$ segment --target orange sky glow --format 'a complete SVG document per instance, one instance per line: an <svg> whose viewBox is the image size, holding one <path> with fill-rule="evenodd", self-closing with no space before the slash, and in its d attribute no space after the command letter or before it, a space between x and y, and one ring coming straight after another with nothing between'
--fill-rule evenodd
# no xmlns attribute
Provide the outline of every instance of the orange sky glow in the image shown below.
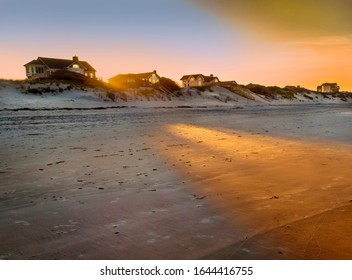
<svg viewBox="0 0 352 280"><path fill-rule="evenodd" d="M102 22L99 30L74 37L76 31L71 29L72 24L61 28L60 32L37 36L41 41L20 34L16 37L18 31L8 32L10 39L2 41L0 56L0 78L13 79L25 79L24 64L40 56L60 58L70 58L74 55L89 62L98 71L97 75L105 80L120 73L137 73L157 70L159 75L168 77L178 82L182 75L195 73L214 74L221 80L234 80L241 84L256 83L266 85L298 85L311 89L325 82L337 82L343 90L352 91L351 67L352 63L352 25L348 13L352 8L352 4L346 0L335 1L329 0L305 0L289 1L269 0L264 2L257 0L223 0L219 1L197 0L177 1L164 2L157 0L152 0L164 5L164 9L169 10L178 8L182 11L188 10L188 17L179 13L173 18L148 17L141 19L136 17L131 19L136 29L127 25L123 27L126 31L125 35L118 32L122 23L110 20L109 24ZM144 26L153 30L153 36L147 36L145 29L140 35L135 32ZM112 31L100 31L112 26ZM44 41L52 35L53 39Z"/></svg>
<svg viewBox="0 0 352 280"><path fill-rule="evenodd" d="M297 0L293 1L271 0L264 1L258 0L223 0L219 1L203 0L189 0L189 2L231 27L233 31L240 32L245 37L241 43L248 44L247 51L241 61L242 73L238 76L248 83L248 78L257 83L283 85L288 84L299 85L313 89L322 82L338 82L343 90L352 90L352 83L350 67L352 60L352 23L349 12L352 8L352 2L348 0Z"/></svg>

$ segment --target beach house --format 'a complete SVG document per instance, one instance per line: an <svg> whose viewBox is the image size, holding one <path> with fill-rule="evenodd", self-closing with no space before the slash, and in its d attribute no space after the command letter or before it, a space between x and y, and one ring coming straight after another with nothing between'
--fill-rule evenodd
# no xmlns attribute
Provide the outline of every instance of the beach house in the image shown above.
<svg viewBox="0 0 352 280"><path fill-rule="evenodd" d="M49 77L52 73L58 70L67 70L84 75L91 78L96 78L96 70L86 61L81 61L77 56L73 56L72 59L63 59L43 57L38 57L37 59L33 60L28 63L24 65L26 73L27 79L45 78Z"/></svg>
<svg viewBox="0 0 352 280"><path fill-rule="evenodd" d="M154 72L150 72L135 74L120 74L108 79L108 83L114 86L119 87L126 87L131 88L135 87L148 86L158 83L160 79L160 76L158 75L156 70L152 71Z"/></svg>
<svg viewBox="0 0 352 280"><path fill-rule="evenodd" d="M337 83L325 83L317 87L317 91L319 92L328 93L335 93L339 92L340 88Z"/></svg>
<svg viewBox="0 0 352 280"><path fill-rule="evenodd" d="M219 79L212 74L208 76L201 74L194 74L190 75L185 75L180 79L182 82L182 86L185 87L190 87L205 86L215 84L219 82Z"/></svg>

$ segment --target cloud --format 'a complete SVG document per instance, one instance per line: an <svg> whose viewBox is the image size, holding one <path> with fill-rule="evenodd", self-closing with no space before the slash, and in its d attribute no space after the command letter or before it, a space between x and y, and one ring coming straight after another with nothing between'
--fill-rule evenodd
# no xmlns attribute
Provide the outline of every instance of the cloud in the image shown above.
<svg viewBox="0 0 352 280"><path fill-rule="evenodd" d="M279 0L220 0L216 1L210 0L187 0L192 4L225 21L231 23L236 29L243 29L259 36L265 37L276 40L279 39L294 40L303 38L339 36L348 36L352 34L352 20L350 11L352 10L352 0L293 0L289 1Z"/></svg>

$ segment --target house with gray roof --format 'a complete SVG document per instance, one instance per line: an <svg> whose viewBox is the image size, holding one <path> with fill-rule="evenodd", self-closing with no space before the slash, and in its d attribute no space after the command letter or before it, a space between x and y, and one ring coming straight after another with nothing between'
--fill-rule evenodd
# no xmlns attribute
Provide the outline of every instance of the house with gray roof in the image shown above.
<svg viewBox="0 0 352 280"><path fill-rule="evenodd" d="M215 84L219 82L219 79L212 74L209 76L208 76L201 74L193 74L191 75L185 75L180 79L182 82L182 86L184 87L188 87L205 86Z"/></svg>
<svg viewBox="0 0 352 280"><path fill-rule="evenodd" d="M337 83L325 83L317 87L317 91L319 92L328 93L338 93L340 89L340 88Z"/></svg>
<svg viewBox="0 0 352 280"><path fill-rule="evenodd" d="M73 56L72 59L62 59L43 57L38 57L37 59L33 60L28 63L24 65L26 72L27 79L45 78L49 77L52 73L58 70L67 70L84 75L91 78L96 78L96 70L86 61L81 61L77 56Z"/></svg>

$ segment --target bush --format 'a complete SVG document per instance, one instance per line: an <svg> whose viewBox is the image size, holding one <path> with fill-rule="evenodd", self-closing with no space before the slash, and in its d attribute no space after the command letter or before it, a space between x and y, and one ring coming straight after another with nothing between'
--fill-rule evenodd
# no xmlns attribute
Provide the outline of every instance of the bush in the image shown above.
<svg viewBox="0 0 352 280"><path fill-rule="evenodd" d="M276 95L274 93L264 86L255 84L249 84L245 87L248 89L253 92L257 94L259 94L272 99L276 99Z"/></svg>
<svg viewBox="0 0 352 280"><path fill-rule="evenodd" d="M136 94L136 96L144 96L144 97L153 95L157 92L154 91L154 89L140 89Z"/></svg>
<svg viewBox="0 0 352 280"><path fill-rule="evenodd" d="M163 91L163 88L172 93L178 91L180 88L175 81L174 81L170 79L165 77L161 77L159 80L159 82L157 84L153 85L153 88L158 89L162 91Z"/></svg>
<svg viewBox="0 0 352 280"><path fill-rule="evenodd" d="M30 93L40 95L43 93L43 89L33 88L29 88L25 91L28 93Z"/></svg>
<svg viewBox="0 0 352 280"><path fill-rule="evenodd" d="M272 99L276 99L279 97L289 99L293 99L295 98L295 94L302 93L307 93L312 92L304 88L291 86L287 86L283 88L282 88L275 86L270 86L266 87L261 85L254 84L250 84L244 87L246 88L253 92L257 94L259 94Z"/></svg>
<svg viewBox="0 0 352 280"><path fill-rule="evenodd" d="M107 84L102 81L97 80L89 77L87 77L81 74L66 70L59 70L51 74L49 78L40 79L41 81L48 82L58 82L58 81L71 83L69 84L80 87L89 87L102 89L107 90L111 89L110 88ZM33 80L36 84L39 80Z"/></svg>
<svg viewBox="0 0 352 280"><path fill-rule="evenodd" d="M306 94L302 95L306 98L310 99L311 100L315 99L314 98Z"/></svg>
<svg viewBox="0 0 352 280"><path fill-rule="evenodd" d="M106 95L106 97L112 100L113 101L117 100L116 99L116 98L115 94L111 92L107 92Z"/></svg>
<svg viewBox="0 0 352 280"><path fill-rule="evenodd" d="M218 84L218 85L240 96L250 100L254 100L256 99L252 96L250 91L245 87L239 85L235 82L222 82Z"/></svg>

